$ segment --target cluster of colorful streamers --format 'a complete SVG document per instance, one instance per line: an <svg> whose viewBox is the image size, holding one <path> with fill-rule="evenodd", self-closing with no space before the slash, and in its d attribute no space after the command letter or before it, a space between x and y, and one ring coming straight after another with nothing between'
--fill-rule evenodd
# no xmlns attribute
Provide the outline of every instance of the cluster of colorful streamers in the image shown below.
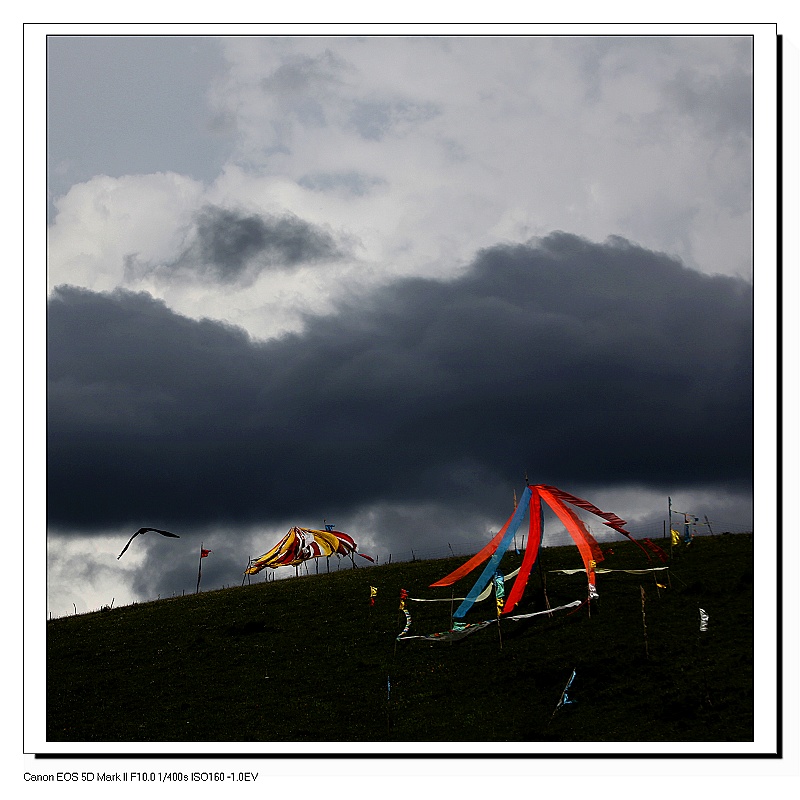
<svg viewBox="0 0 800 800"><path fill-rule="evenodd" d="M529 529L528 544L518 576L501 612L505 615L513 610L521 599L532 568L538 558L543 532L543 519L542 500L548 505L564 525L578 548L582 558L587 576L589 598L597 598L595 571L597 563L604 558L599 545L571 506L593 513L605 520L605 524L637 544L650 561L649 552L624 529L625 521L616 515L602 511L591 503L552 486L540 484L526 486L519 503L509 519L494 538L483 548L463 565L431 586L436 587L450 586L486 561L486 565L476 582L452 617L459 620L463 618L493 578L499 563L522 522L525 513L529 511Z"/></svg>
<svg viewBox="0 0 800 800"><path fill-rule="evenodd" d="M474 603L481 592L489 584L497 570L499 564L522 521L527 510L526 506L533 496L532 487L527 486L517 506L509 519L494 538L477 554L449 575L437 582L431 584L432 587L449 586L471 571L479 564L488 559L486 565L478 579L453 615L454 620L462 620ZM528 549L532 550L534 546L530 541ZM538 552L538 543L535 548Z"/></svg>
<svg viewBox="0 0 800 800"><path fill-rule="evenodd" d="M294 566L310 559L331 555L344 556L358 555L370 561L375 560L357 551L357 543L347 534L332 530L318 530L293 527L281 541L266 553L251 562L244 574L254 575L267 567L275 569L284 566Z"/></svg>

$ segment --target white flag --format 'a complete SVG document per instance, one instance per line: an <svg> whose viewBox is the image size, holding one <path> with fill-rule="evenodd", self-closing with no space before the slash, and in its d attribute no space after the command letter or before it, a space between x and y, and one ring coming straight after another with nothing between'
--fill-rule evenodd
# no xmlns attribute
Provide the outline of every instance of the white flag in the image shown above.
<svg viewBox="0 0 800 800"><path fill-rule="evenodd" d="M705 633L708 629L708 615L703 608L699 608L700 620L700 631Z"/></svg>

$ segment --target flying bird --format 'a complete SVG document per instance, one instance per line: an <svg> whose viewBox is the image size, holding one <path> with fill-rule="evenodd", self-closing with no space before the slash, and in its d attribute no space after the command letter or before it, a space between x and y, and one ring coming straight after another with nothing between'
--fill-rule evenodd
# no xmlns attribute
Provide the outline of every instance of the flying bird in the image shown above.
<svg viewBox="0 0 800 800"><path fill-rule="evenodd" d="M128 548L130 544L137 535L144 534L149 531L153 531L167 537L176 538L180 538L179 536L168 531L152 528L146 528L141 528L134 533L132 537L130 538L120 554L117 558L119 560Z"/></svg>

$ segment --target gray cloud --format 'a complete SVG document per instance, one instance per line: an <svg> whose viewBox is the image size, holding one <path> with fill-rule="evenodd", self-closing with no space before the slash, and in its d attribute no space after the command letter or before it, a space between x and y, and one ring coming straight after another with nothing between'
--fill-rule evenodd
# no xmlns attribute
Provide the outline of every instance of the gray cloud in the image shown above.
<svg viewBox="0 0 800 800"><path fill-rule="evenodd" d="M111 525L240 524L287 518L301 507L320 517L372 503L468 502L480 506L480 496L468 493L463 475L473 473L486 485L527 469L532 481L566 485L724 486L748 492L752 475L752 289L740 280L697 274L669 258L615 238L601 245L560 232L528 245L492 247L480 253L469 271L454 281L403 280L324 317L309 317L303 333L259 344L235 327L180 317L145 293L99 294L71 287L59 287L48 307L48 516L53 527L96 529Z"/></svg>
<svg viewBox="0 0 800 800"><path fill-rule="evenodd" d="M728 140L742 147L750 147L753 134L753 111L752 74L743 71L729 72L719 75L709 75L683 68L664 88L670 108L692 119L704 129L704 133L722 140Z"/></svg>
<svg viewBox="0 0 800 800"><path fill-rule="evenodd" d="M289 269L308 264L339 259L343 254L331 233L292 214L276 215L262 215L214 206L207 206L196 216L194 232L185 250L174 262L165 265L143 264L133 256L128 257L126 265L128 277L152 274L162 277L178 278L187 276L202 277L223 283L249 284L262 270Z"/></svg>
<svg viewBox="0 0 800 800"><path fill-rule="evenodd" d="M430 120L439 114L440 110L436 104L397 99L371 98L353 102L349 115L349 123L358 133L363 138L370 141L379 141L391 133L401 133L410 126Z"/></svg>
<svg viewBox="0 0 800 800"><path fill-rule="evenodd" d="M303 176L298 180L298 184L309 190L323 192L335 192L341 194L361 197L367 195L375 188L385 183L384 179L377 176L365 174L354 170L334 172L314 172Z"/></svg>

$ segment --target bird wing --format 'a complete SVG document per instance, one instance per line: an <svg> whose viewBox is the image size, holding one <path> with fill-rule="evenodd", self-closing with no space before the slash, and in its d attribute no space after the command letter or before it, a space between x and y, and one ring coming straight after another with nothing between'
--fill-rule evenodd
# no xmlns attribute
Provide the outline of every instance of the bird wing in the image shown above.
<svg viewBox="0 0 800 800"><path fill-rule="evenodd" d="M140 529L140 530L133 534L117 558L118 561L124 553L125 553L133 539L138 535L144 531L144 529Z"/></svg>
<svg viewBox="0 0 800 800"><path fill-rule="evenodd" d="M173 538L181 538L176 534L172 533L168 531L152 528L146 528L148 529L143 529L139 532L149 531L153 531L165 536Z"/></svg>

